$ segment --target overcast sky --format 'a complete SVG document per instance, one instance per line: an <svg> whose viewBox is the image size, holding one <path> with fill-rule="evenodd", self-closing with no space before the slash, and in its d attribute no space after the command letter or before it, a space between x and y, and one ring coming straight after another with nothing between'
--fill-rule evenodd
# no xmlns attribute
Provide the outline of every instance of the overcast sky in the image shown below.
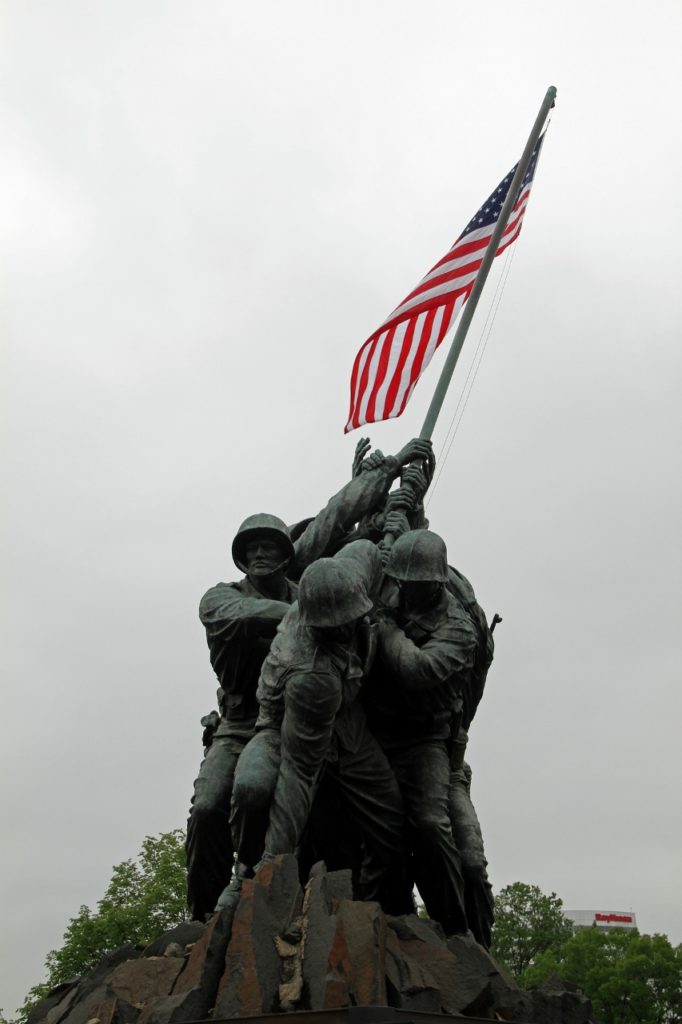
<svg viewBox="0 0 682 1024"><path fill-rule="evenodd" d="M641 929L682 941L680 886L680 370L680 6L676 3L339 2L163 3L16 0L3 3L2 231L3 263L4 684L1 747L3 892L0 1006L13 1013L81 904L96 904L116 863L137 853L145 835L183 826L201 751L199 717L213 706L215 686L196 606L207 587L239 576L228 555L234 530L247 514L267 509L290 521L314 514L347 479L359 431L344 437L351 365L359 346L447 248L519 156L548 85L557 85L558 97L522 232L473 391L428 512L488 614L503 614L487 691L472 730L470 759L494 888L520 879L557 892L568 907L635 911ZM375 445L393 453L418 432L445 353L438 352L402 418L367 430ZM492 297L480 307L433 441L439 455Z"/></svg>

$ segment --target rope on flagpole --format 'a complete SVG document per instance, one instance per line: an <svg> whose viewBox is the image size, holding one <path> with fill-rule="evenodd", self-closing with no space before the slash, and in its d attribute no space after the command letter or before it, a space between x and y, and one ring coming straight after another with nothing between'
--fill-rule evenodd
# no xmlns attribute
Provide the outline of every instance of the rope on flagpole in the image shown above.
<svg viewBox="0 0 682 1024"><path fill-rule="evenodd" d="M499 275L493 296L486 315L473 356L445 437L442 445L441 454L448 443L451 432L477 361L482 345L486 344L492 327L491 319L501 299L501 293L506 283L506 277L513 250L508 250L505 257L503 269Z"/></svg>
<svg viewBox="0 0 682 1024"><path fill-rule="evenodd" d="M493 328L509 275L516 250L516 244L507 251L504 269L499 279L470 365L437 460L438 470L430 490L426 503L426 509L431 502L465 413Z"/></svg>

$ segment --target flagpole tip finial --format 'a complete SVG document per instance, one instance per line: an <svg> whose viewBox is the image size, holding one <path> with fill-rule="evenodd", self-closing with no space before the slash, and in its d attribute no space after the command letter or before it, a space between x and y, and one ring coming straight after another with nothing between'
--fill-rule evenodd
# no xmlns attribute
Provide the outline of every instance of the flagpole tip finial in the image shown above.
<svg viewBox="0 0 682 1024"><path fill-rule="evenodd" d="M552 98L552 104L553 106L556 99L557 92L557 88L553 85L548 88L547 93L547 99Z"/></svg>

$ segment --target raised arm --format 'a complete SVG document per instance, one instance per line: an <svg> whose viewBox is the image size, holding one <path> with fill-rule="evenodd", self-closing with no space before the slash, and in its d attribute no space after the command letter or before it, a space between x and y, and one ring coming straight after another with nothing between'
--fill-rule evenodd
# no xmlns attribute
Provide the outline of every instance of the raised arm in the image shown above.
<svg viewBox="0 0 682 1024"><path fill-rule="evenodd" d="M316 559L329 553L333 548L363 516L383 507L392 484L403 468L413 462L432 459L432 447L429 441L413 439L396 455L387 457L374 468L362 470L328 501L327 505L308 525L303 533L294 543L295 559L287 574L292 579L298 579L303 570Z"/></svg>

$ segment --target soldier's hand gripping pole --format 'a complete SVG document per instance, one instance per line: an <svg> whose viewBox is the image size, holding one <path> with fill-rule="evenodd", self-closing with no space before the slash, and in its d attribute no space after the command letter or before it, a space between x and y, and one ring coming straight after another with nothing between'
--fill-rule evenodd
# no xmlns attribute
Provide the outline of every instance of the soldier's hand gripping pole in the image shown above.
<svg viewBox="0 0 682 1024"><path fill-rule="evenodd" d="M435 457L431 448L425 458L416 459L404 468L400 486L389 495L385 508L387 525L381 545L382 551L387 554L391 547L401 527L394 525L396 515L405 514L417 508L429 487L435 471Z"/></svg>

